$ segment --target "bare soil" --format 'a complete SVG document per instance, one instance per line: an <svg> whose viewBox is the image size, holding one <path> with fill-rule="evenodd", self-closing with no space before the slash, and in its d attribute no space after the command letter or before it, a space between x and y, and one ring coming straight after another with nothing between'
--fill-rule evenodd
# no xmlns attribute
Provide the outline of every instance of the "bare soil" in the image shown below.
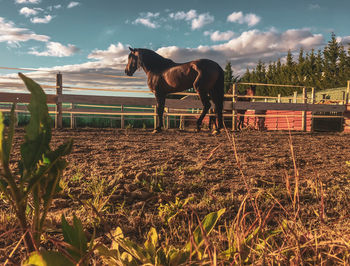
<svg viewBox="0 0 350 266"><path fill-rule="evenodd" d="M288 132L258 132L248 130L227 135L224 131L219 136L213 136L207 131L197 133L189 131L168 130L155 135L149 130L82 129L72 130L53 130L52 146L56 147L69 138L74 138L74 147L72 152L67 158L69 165L64 173L62 185L64 189L54 201L49 217L49 227L58 229L62 212L70 217L74 212L82 219L90 234L94 225L97 229L97 237L101 237L102 241L109 242L103 236L108 231L119 226L123 229L124 234L137 241L141 241L151 226L155 226L165 236L166 225L158 214L159 205L175 201L176 197L182 199L193 197L191 203L182 215L184 221L189 220L190 213L194 212L201 217L224 206L227 210L225 220L233 219L241 201L249 189L277 189L285 185L285 177L290 176L293 181L295 175L294 160L302 182L306 188L309 181L320 180L326 186L333 186L343 177L348 175L349 171L346 161L350 160L349 135L338 133L291 133L292 147L289 141L290 136ZM3 254L9 253L21 236L15 233L6 233L6 240L0 241L0 247ZM171 242L178 243L187 239L185 222L181 223L179 217L177 236L168 236ZM18 148L23 136L23 130L17 130L16 135L16 157L12 158L14 167L19 157ZM16 221L12 220L0 228L0 235L16 227ZM305 216L312 213L309 199L301 197L301 202L305 209ZM233 144L229 136L234 136L239 163L236 161ZM105 206L99 210L93 209L91 205L97 206L105 200ZM0 201L0 207L5 211L10 211L4 201ZM338 216L329 210L328 216L333 220ZM350 207L346 201L341 208Z"/></svg>

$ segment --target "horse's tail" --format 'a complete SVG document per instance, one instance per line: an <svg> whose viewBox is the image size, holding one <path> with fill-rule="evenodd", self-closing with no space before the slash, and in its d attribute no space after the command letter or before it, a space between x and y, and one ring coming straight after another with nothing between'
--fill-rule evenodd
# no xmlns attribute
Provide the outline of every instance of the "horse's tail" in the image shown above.
<svg viewBox="0 0 350 266"><path fill-rule="evenodd" d="M221 108L223 107L224 95L224 73L223 69L219 66L218 65L219 71L219 75L215 84L215 90L217 93L217 98L218 104L221 104Z"/></svg>
<svg viewBox="0 0 350 266"><path fill-rule="evenodd" d="M218 129L222 128L223 127L222 114L223 110L224 94L224 72L222 68L218 65L218 70L219 74L214 86L214 90L211 91L210 95L215 105L215 108L218 120Z"/></svg>

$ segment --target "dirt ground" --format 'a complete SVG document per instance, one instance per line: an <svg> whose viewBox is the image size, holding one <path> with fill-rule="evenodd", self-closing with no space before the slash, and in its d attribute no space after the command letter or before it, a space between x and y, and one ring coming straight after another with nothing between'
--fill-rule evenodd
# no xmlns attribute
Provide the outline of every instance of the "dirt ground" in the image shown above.
<svg viewBox="0 0 350 266"><path fill-rule="evenodd" d="M121 226L125 234L137 239L143 237L151 225L159 228L160 220L157 216L159 204L175 201L176 196L181 199L194 197L192 209L202 216L223 206L235 205L233 198L239 200L247 193L244 179L252 186L277 186L285 182L285 175L294 176L294 166L288 132L266 132L246 131L233 133L240 165L236 162L233 143L225 132L213 137L208 131L197 133L190 131L169 130L155 135L149 130L136 129L128 130L104 129L53 130L52 146L56 147L69 138L74 138L74 147L72 152L67 158L69 165L64 173L63 192L55 199L49 219L52 219L52 224L59 223L61 213L79 212L83 222L95 223L88 219L95 215L86 208L82 211L81 202L88 202L99 205L98 198L107 199L108 210L101 208L100 213L99 219L100 236L110 228ZM291 136L295 161L301 180L313 180L318 177L325 185L333 183L340 176L348 175L349 171L346 161L350 161L349 135L338 133L304 133L292 132ZM16 131L16 153L19 157L18 146L22 140L23 131ZM8 246L7 251L17 243L5 241L0 247ZM1 228L0 234L10 228ZM5 203L1 201L2 208ZM233 212L230 216L235 217ZM15 157L13 163L17 162Z"/></svg>

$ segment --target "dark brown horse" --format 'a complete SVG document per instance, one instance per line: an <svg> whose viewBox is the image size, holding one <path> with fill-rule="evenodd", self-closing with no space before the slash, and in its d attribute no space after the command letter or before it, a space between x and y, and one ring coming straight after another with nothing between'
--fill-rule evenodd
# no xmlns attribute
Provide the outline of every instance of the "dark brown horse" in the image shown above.
<svg viewBox="0 0 350 266"><path fill-rule="evenodd" d="M163 126L163 117L166 95L170 93L180 92L192 88L198 93L203 105L203 109L201 114L197 121L197 130L200 130L203 118L204 118L211 106L210 99L214 102L218 126L215 133L218 133L223 127L222 114L224 95L224 74L223 70L216 62L206 59L201 59L180 64L176 63L169 59L163 57L151 50L145 49L135 49L129 48L131 52L128 58L128 63L125 69L125 73L129 76L133 75L137 69L142 68L146 73L148 80L148 85L150 89L155 95L157 103L157 107L158 123L155 132L160 132Z"/></svg>
<svg viewBox="0 0 350 266"><path fill-rule="evenodd" d="M252 98L246 96L254 96L256 91L256 87L254 86L250 86L252 87L248 87L243 94L240 95L244 96L246 97L237 97L237 101L246 101L250 102ZM247 110L237 110L238 119L238 123L237 128L238 130L242 130L244 127L244 122L245 114Z"/></svg>

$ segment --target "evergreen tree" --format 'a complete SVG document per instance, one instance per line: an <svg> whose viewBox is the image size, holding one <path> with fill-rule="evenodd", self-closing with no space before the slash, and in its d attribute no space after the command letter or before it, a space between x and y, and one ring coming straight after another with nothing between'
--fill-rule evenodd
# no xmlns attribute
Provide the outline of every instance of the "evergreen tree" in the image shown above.
<svg viewBox="0 0 350 266"><path fill-rule="evenodd" d="M230 89L232 86L233 80L233 76L232 67L230 62L227 62L226 67L225 65L224 76L224 90L226 94Z"/></svg>
<svg viewBox="0 0 350 266"><path fill-rule="evenodd" d="M339 64L338 62L339 68L339 75L338 79L339 81L339 85L342 86L342 84L346 84L347 80L349 77L349 68L347 58L348 60L347 55L343 45L341 45L339 51Z"/></svg>
<svg viewBox="0 0 350 266"><path fill-rule="evenodd" d="M302 85L305 83L306 77L306 65L307 63L305 58L304 57L304 52L303 48L300 48L298 60L298 64L296 66L296 84L298 85Z"/></svg>
<svg viewBox="0 0 350 266"><path fill-rule="evenodd" d="M331 88L338 86L339 82L337 80L339 73L338 61L340 53L340 46L338 42L334 33L332 33L331 38L324 50L323 55L324 53L324 75L325 81L324 85Z"/></svg>
<svg viewBox="0 0 350 266"><path fill-rule="evenodd" d="M315 60L315 72L314 72L316 87L317 89L321 89L323 85L324 75L323 68L324 70L324 65L322 55L321 49L320 51L319 49Z"/></svg>
<svg viewBox="0 0 350 266"><path fill-rule="evenodd" d="M317 89L323 89L335 87L344 86L347 80L350 80L350 43L347 52L343 46L339 44L334 33L332 33L330 40L323 50L318 50L317 54L313 48L306 56L304 50L300 49L297 62L294 62L292 52L289 50L286 57L286 61L283 65L280 59L275 62L269 64L267 70L266 69L264 63L260 60L252 71L247 70L242 79L246 82L285 84L307 86L311 86ZM257 95L264 95L268 94L273 95L280 93L283 95L291 95L295 89L293 88L284 88L278 89L271 87L259 88L258 86L257 91Z"/></svg>

